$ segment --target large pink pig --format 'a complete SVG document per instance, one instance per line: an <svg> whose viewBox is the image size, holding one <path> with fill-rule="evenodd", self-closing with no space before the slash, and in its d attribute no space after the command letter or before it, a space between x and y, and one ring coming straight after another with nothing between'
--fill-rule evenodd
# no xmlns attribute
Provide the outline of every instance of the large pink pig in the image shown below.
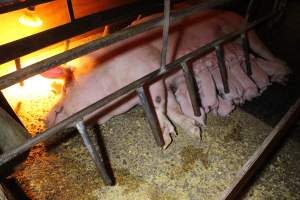
<svg viewBox="0 0 300 200"><path fill-rule="evenodd" d="M159 50L149 44L148 46L146 40L141 43L140 39L132 38L114 45L94 52L69 63L73 66L73 79L68 85L65 96L60 101L47 116L47 122L48 128L52 126L82 109L87 106L97 101L153 71L159 67L160 55ZM161 128L165 144L164 149L171 143L170 133L175 133L174 127L166 115L166 95L164 81L157 81L149 86L150 93ZM99 123L103 123L114 116L126 112L135 105L139 104L139 100L135 94L130 94L111 103L107 106L98 110L86 117L87 121L95 120ZM175 100L172 101L173 96L169 96L170 100L168 104L170 109L168 111L170 119L188 131L192 135L200 136L200 130L193 119L189 118L182 114ZM177 105L172 105L173 101Z"/></svg>
<svg viewBox="0 0 300 200"><path fill-rule="evenodd" d="M234 104L238 104L251 99L259 94L257 89L265 89L264 84L268 85L265 72L275 81L283 80L288 72L287 67L278 59L263 45L254 32L249 32L250 47L264 59L260 60L251 56L251 62L255 64L252 77L247 77L244 71L244 61L238 41L224 46L224 54L228 72L230 93L225 94L215 54L211 53L192 62L193 69L204 109L199 108L202 113L201 117L194 116L186 85L181 71L172 74L164 80L156 82L149 87L152 100L159 120L166 146L171 142L170 134L174 129L168 118L183 127L192 135L199 135L200 131L196 124L203 125L205 120L204 110L209 113L210 109L224 117L234 109ZM160 62L161 36L161 29L156 29L90 54L79 59L74 69L74 81L69 85L65 97L48 116L48 121L50 126L65 118L135 80L158 68ZM209 10L187 18L173 25L170 30L168 48L168 62L173 60L189 52L214 40L226 33L233 31L243 23L243 19L239 16L230 12ZM96 118L99 123L103 123L113 116L124 112L139 103L138 98L134 95L126 97L122 105L119 101L112 109L112 105L96 111L87 118ZM148 17L132 23L136 24L153 17ZM277 63L275 67L266 63ZM167 95L164 91L167 86Z"/></svg>

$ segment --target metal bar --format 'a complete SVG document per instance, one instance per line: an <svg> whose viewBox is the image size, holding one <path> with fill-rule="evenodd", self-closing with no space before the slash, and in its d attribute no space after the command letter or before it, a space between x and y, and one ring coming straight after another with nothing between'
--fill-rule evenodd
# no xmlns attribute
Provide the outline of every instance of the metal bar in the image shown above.
<svg viewBox="0 0 300 200"><path fill-rule="evenodd" d="M241 33L242 46L245 60L246 72L248 76L251 76L252 74L251 64L250 59L249 46L249 42L248 38L247 33L243 33L242 35Z"/></svg>
<svg viewBox="0 0 300 200"><path fill-rule="evenodd" d="M118 7L105 11L100 12L74 20L72 23L68 23L33 35L11 42L6 44L0 45L0 64L10 61L28 54L48 46L65 40L78 35L85 33L89 31L103 26L109 24L117 22L123 20L133 19L135 15L137 16L141 13L149 13L156 12L162 9L162 3L144 2L136 2L134 3Z"/></svg>
<svg viewBox="0 0 300 200"><path fill-rule="evenodd" d="M220 45L216 45L218 46L215 46L216 56L217 56L218 64L220 71L221 76L224 89L225 94L226 93L229 93L228 78L227 70L226 67L225 63L223 50L221 49Z"/></svg>
<svg viewBox="0 0 300 200"><path fill-rule="evenodd" d="M243 190L246 186L249 180L255 175L257 175L257 170L260 169L267 160L268 157L276 147L282 140L282 138L286 135L288 130L296 121L300 115L300 98L298 98L296 102L292 105L288 111L263 142L257 149L253 155L250 158L244 165L237 174L235 179L234 184L224 191L220 199L224 200L228 200L237 199Z"/></svg>
<svg viewBox="0 0 300 200"><path fill-rule="evenodd" d="M20 58L16 58L18 59L15 59L15 63L16 69L18 72L21 68L21 62ZM19 84L21 85L19 86L24 86L24 81L22 80L20 80Z"/></svg>
<svg viewBox="0 0 300 200"><path fill-rule="evenodd" d="M189 67L186 63L187 62L183 62L181 63L182 69L184 73L185 80L187 84L187 87L189 94L193 109L195 117L196 116L201 116L200 108L201 104L199 97L197 88L195 84L195 80L191 71Z"/></svg>
<svg viewBox="0 0 300 200"><path fill-rule="evenodd" d="M227 34L221 38L216 40L193 51L185 55L166 65L166 71L164 72L158 69L135 81L98 101L91 105L85 108L66 119L62 121L55 126L32 138L22 145L10 151L5 153L0 156L0 166L4 164L19 155L25 152L35 145L46 140L50 137L61 131L66 127L72 124L76 121L81 120L85 116L102 107L114 100L130 92L135 90L140 87L147 82L150 82L166 74L179 68L179 64L187 61L193 58L210 52L214 50L215 46L232 40L236 38L241 34L269 19L278 13L272 13L246 26L235 32ZM6 88L3 86L7 85L12 84L11 80L9 84L3 83L4 80L8 81L10 80L6 78L0 78L0 88ZM15 80L18 81L18 79Z"/></svg>
<svg viewBox="0 0 300 200"><path fill-rule="evenodd" d="M161 60L161 70L165 70L166 61L167 57L168 39L169 32L170 18L170 0L164 0L164 15L163 36L162 43Z"/></svg>
<svg viewBox="0 0 300 200"><path fill-rule="evenodd" d="M254 0L250 0L249 4L248 5L245 17L245 21L248 22L249 22L250 17L251 13L251 11L253 8L253 6Z"/></svg>
<svg viewBox="0 0 300 200"><path fill-rule="evenodd" d="M7 5L1 6L1 2L0 5L0 14L1 14L16 10L29 7L53 1L54 0L28 0L21 2L23 1L19 1L15 0L15 2Z"/></svg>
<svg viewBox="0 0 300 200"><path fill-rule="evenodd" d="M104 181L106 185L112 185L113 183L112 179L111 178L108 174L105 167L103 160L103 158L100 151L98 152L92 143L90 138L88 135L87 130L85 126L83 121L80 121L76 123L76 127L81 136L83 140L84 144L89 152L92 158L101 177Z"/></svg>
<svg viewBox="0 0 300 200"><path fill-rule="evenodd" d="M73 22L75 19L73 7L72 2L72 0L67 0L68 11L71 22Z"/></svg>
<svg viewBox="0 0 300 200"><path fill-rule="evenodd" d="M43 72L48 70L53 67L63 64L69 61L101 48L122 40L126 39L130 37L149 30L154 28L162 26L162 17L159 17L139 25L126 29L120 31L116 33L110 34L106 37L96 40L72 49L57 55L51 57L22 69L17 73L13 72L0 78L0 89L5 88L18 82L19 79L26 79L32 76ZM201 10L224 4L226 2L230 2L230 0L215 0L205 3L201 4L175 12L171 15L171 19L180 19L186 16L188 16ZM24 48L27 48L27 44ZM1 53L0 56L1 59Z"/></svg>
<svg viewBox="0 0 300 200"><path fill-rule="evenodd" d="M164 141L162 137L161 130L158 119L153 107L153 104L151 104L149 99L150 99L149 95L147 95L145 90L144 86L142 86L136 89L137 93L144 109L149 122L150 126L152 130L152 133L158 146L162 147L164 145Z"/></svg>

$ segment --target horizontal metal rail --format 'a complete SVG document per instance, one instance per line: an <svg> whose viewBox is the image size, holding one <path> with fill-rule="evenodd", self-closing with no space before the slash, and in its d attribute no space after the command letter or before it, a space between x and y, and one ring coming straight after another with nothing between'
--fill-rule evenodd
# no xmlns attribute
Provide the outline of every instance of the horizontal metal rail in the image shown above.
<svg viewBox="0 0 300 200"><path fill-rule="evenodd" d="M141 13L149 14L155 12L161 11L163 6L161 3L141 2L133 2L135 3L128 4L110 9L76 19L69 23L38 33L1 45L0 46L0 64L2 64L9 61L31 53L48 46L85 33L92 30L97 28L102 27L108 24L112 24L124 20L133 19ZM174 2L179 2L183 0L177 0Z"/></svg>
<svg viewBox="0 0 300 200"><path fill-rule="evenodd" d="M8 5L0 6L0 14L1 14L12 11L24 8L41 4L53 1L54 0L27 0L24 2L19 1L15 0L16 1L11 1L13 2L8 4ZM1 5L1 2L0 4Z"/></svg>
<svg viewBox="0 0 300 200"><path fill-rule="evenodd" d="M217 46L232 40L235 39L244 33L274 16L278 12L272 12L272 13L253 22L252 23L241 28L237 31L227 34L221 38L216 40L201 47L181 57L170 63L165 66L165 72L159 69L152 72L124 87L111 94L91 105L85 108L66 119L62 121L55 126L32 138L22 145L8 152L6 152L0 156L0 166L1 166L14 158L30 149L33 146L48 139L50 137L56 134L61 131L68 126L75 126L74 122L75 123L83 119L87 115L111 102L116 99L143 86L144 84L155 80L160 77L177 69L179 70L180 64L188 61L197 56L199 56L214 50L216 45ZM10 81L7 85L12 84L12 81ZM1 85L3 88L3 80ZM14 80L18 82L17 78Z"/></svg>
<svg viewBox="0 0 300 200"><path fill-rule="evenodd" d="M163 20L163 16L154 19L150 21L144 23L109 35L108 36L80 46L69 50L57 55L51 57L44 60L31 65L16 72L11 73L0 78L0 90L26 79L34 75L39 74L50 69L51 68L65 63L69 61L94 51L101 48L112 44L143 32L145 32L154 28L162 26ZM231 0L214 0L206 3L200 4L178 11L173 12L170 17L171 20L174 21L193 14L201 10L207 9L225 4L231 2Z"/></svg>

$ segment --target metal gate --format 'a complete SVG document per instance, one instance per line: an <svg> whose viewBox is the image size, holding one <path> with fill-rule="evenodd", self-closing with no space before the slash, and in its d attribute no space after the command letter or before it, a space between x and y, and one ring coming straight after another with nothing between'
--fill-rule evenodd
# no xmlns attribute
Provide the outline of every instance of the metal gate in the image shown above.
<svg viewBox="0 0 300 200"><path fill-rule="evenodd" d="M122 88L91 105L85 108L59 123L55 126L26 141L25 143L10 151L3 153L0 157L0 167L21 154L27 151L33 146L41 142L45 141L52 136L62 131L65 127L70 126L76 127L82 138L84 143L92 157L99 172L102 178L107 185L112 185L113 183L111 178L108 174L103 163L102 155L97 152L88 135L83 118L94 111L106 105L113 100L132 91L136 91L141 101L149 121L155 139L158 146L162 146L164 143L161 136L159 127L155 112L151 106L148 98L145 94L144 85L158 78L160 78L166 74L179 68L183 70L195 116L200 116L200 106L201 102L198 102L196 90L193 77L187 62L195 57L199 56L212 51L216 52L219 67L225 92L229 92L227 73L223 54L221 48L223 44L239 37L241 38L245 59L247 73L250 77L252 73L249 57L249 51L247 35L247 31L262 23L272 19L275 16L282 14L286 4L286 0L275 0L273 10L265 16L243 25L238 31L232 32L181 57L166 65L166 60L169 24L201 10L223 5L233 1L227 0L215 0L195 5L191 7L176 11L170 13L170 0L164 0L164 16L156 18L139 25L122 30L92 42L87 43L36 63L0 78L0 90L4 89L23 80L40 73L101 48L154 28L163 26L163 42L160 68ZM251 0L248 6L246 17L248 21L253 5L253 0ZM68 0L70 10L72 10L72 6Z"/></svg>

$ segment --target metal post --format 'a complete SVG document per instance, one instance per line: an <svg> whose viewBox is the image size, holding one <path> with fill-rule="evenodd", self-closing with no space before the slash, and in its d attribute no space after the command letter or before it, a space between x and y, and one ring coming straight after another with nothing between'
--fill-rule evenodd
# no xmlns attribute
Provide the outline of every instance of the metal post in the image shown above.
<svg viewBox="0 0 300 200"><path fill-rule="evenodd" d="M101 177L106 185L113 185L113 182L111 178L108 174L105 167L103 160L100 150L98 154L96 150L96 149L92 143L91 140L88 135L87 130L85 126L83 121L80 121L76 123L76 127L81 136L83 140L84 144L89 152L92 158Z"/></svg>
<svg viewBox="0 0 300 200"><path fill-rule="evenodd" d="M248 22L249 22L250 17L251 15L251 11L253 8L253 4L254 0L250 0L249 4L248 5L245 17L245 21Z"/></svg>
<svg viewBox="0 0 300 200"><path fill-rule="evenodd" d="M181 65L182 69L184 73L185 80L187 84L187 87L189 94L193 109L195 117L196 116L201 116L200 108L201 104L201 102L199 98L197 87L195 84L195 81L192 73L189 67L186 63L187 62L182 62Z"/></svg>
<svg viewBox="0 0 300 200"><path fill-rule="evenodd" d="M73 22L75 19L73 7L72 2L72 0L67 0L67 2L68 10L71 22Z"/></svg>
<svg viewBox="0 0 300 200"><path fill-rule="evenodd" d="M162 43L161 60L161 70L165 71L166 60L167 56L168 38L169 31L170 17L170 0L164 0L164 18L163 23L164 21L163 28L163 38Z"/></svg>
<svg viewBox="0 0 300 200"><path fill-rule="evenodd" d="M223 52L220 46L221 45L217 45L216 47L215 45L216 57L217 55L218 64L220 71L221 76L223 85L224 87L224 91L225 93L229 93L228 78L227 70L226 67L225 63L224 56Z"/></svg>
<svg viewBox="0 0 300 200"><path fill-rule="evenodd" d="M158 119L153 107L149 101L149 98L147 94L146 93L144 86L143 86L136 89L138 95L141 103L144 109L149 122L150 126L152 130L152 133L158 146L162 147L164 145L164 141L161 134L161 130Z"/></svg>
<svg viewBox="0 0 300 200"><path fill-rule="evenodd" d="M15 63L16 69L17 71L21 70L21 63L20 58L16 58L18 59L15 59ZM24 81L22 80L20 80L19 84L21 85L19 86L24 86Z"/></svg>
<svg viewBox="0 0 300 200"><path fill-rule="evenodd" d="M249 41L247 35L247 33L243 33L242 35L241 33L241 37L243 50L245 60L246 72L248 76L251 76L252 74L251 64L250 60L249 47Z"/></svg>

